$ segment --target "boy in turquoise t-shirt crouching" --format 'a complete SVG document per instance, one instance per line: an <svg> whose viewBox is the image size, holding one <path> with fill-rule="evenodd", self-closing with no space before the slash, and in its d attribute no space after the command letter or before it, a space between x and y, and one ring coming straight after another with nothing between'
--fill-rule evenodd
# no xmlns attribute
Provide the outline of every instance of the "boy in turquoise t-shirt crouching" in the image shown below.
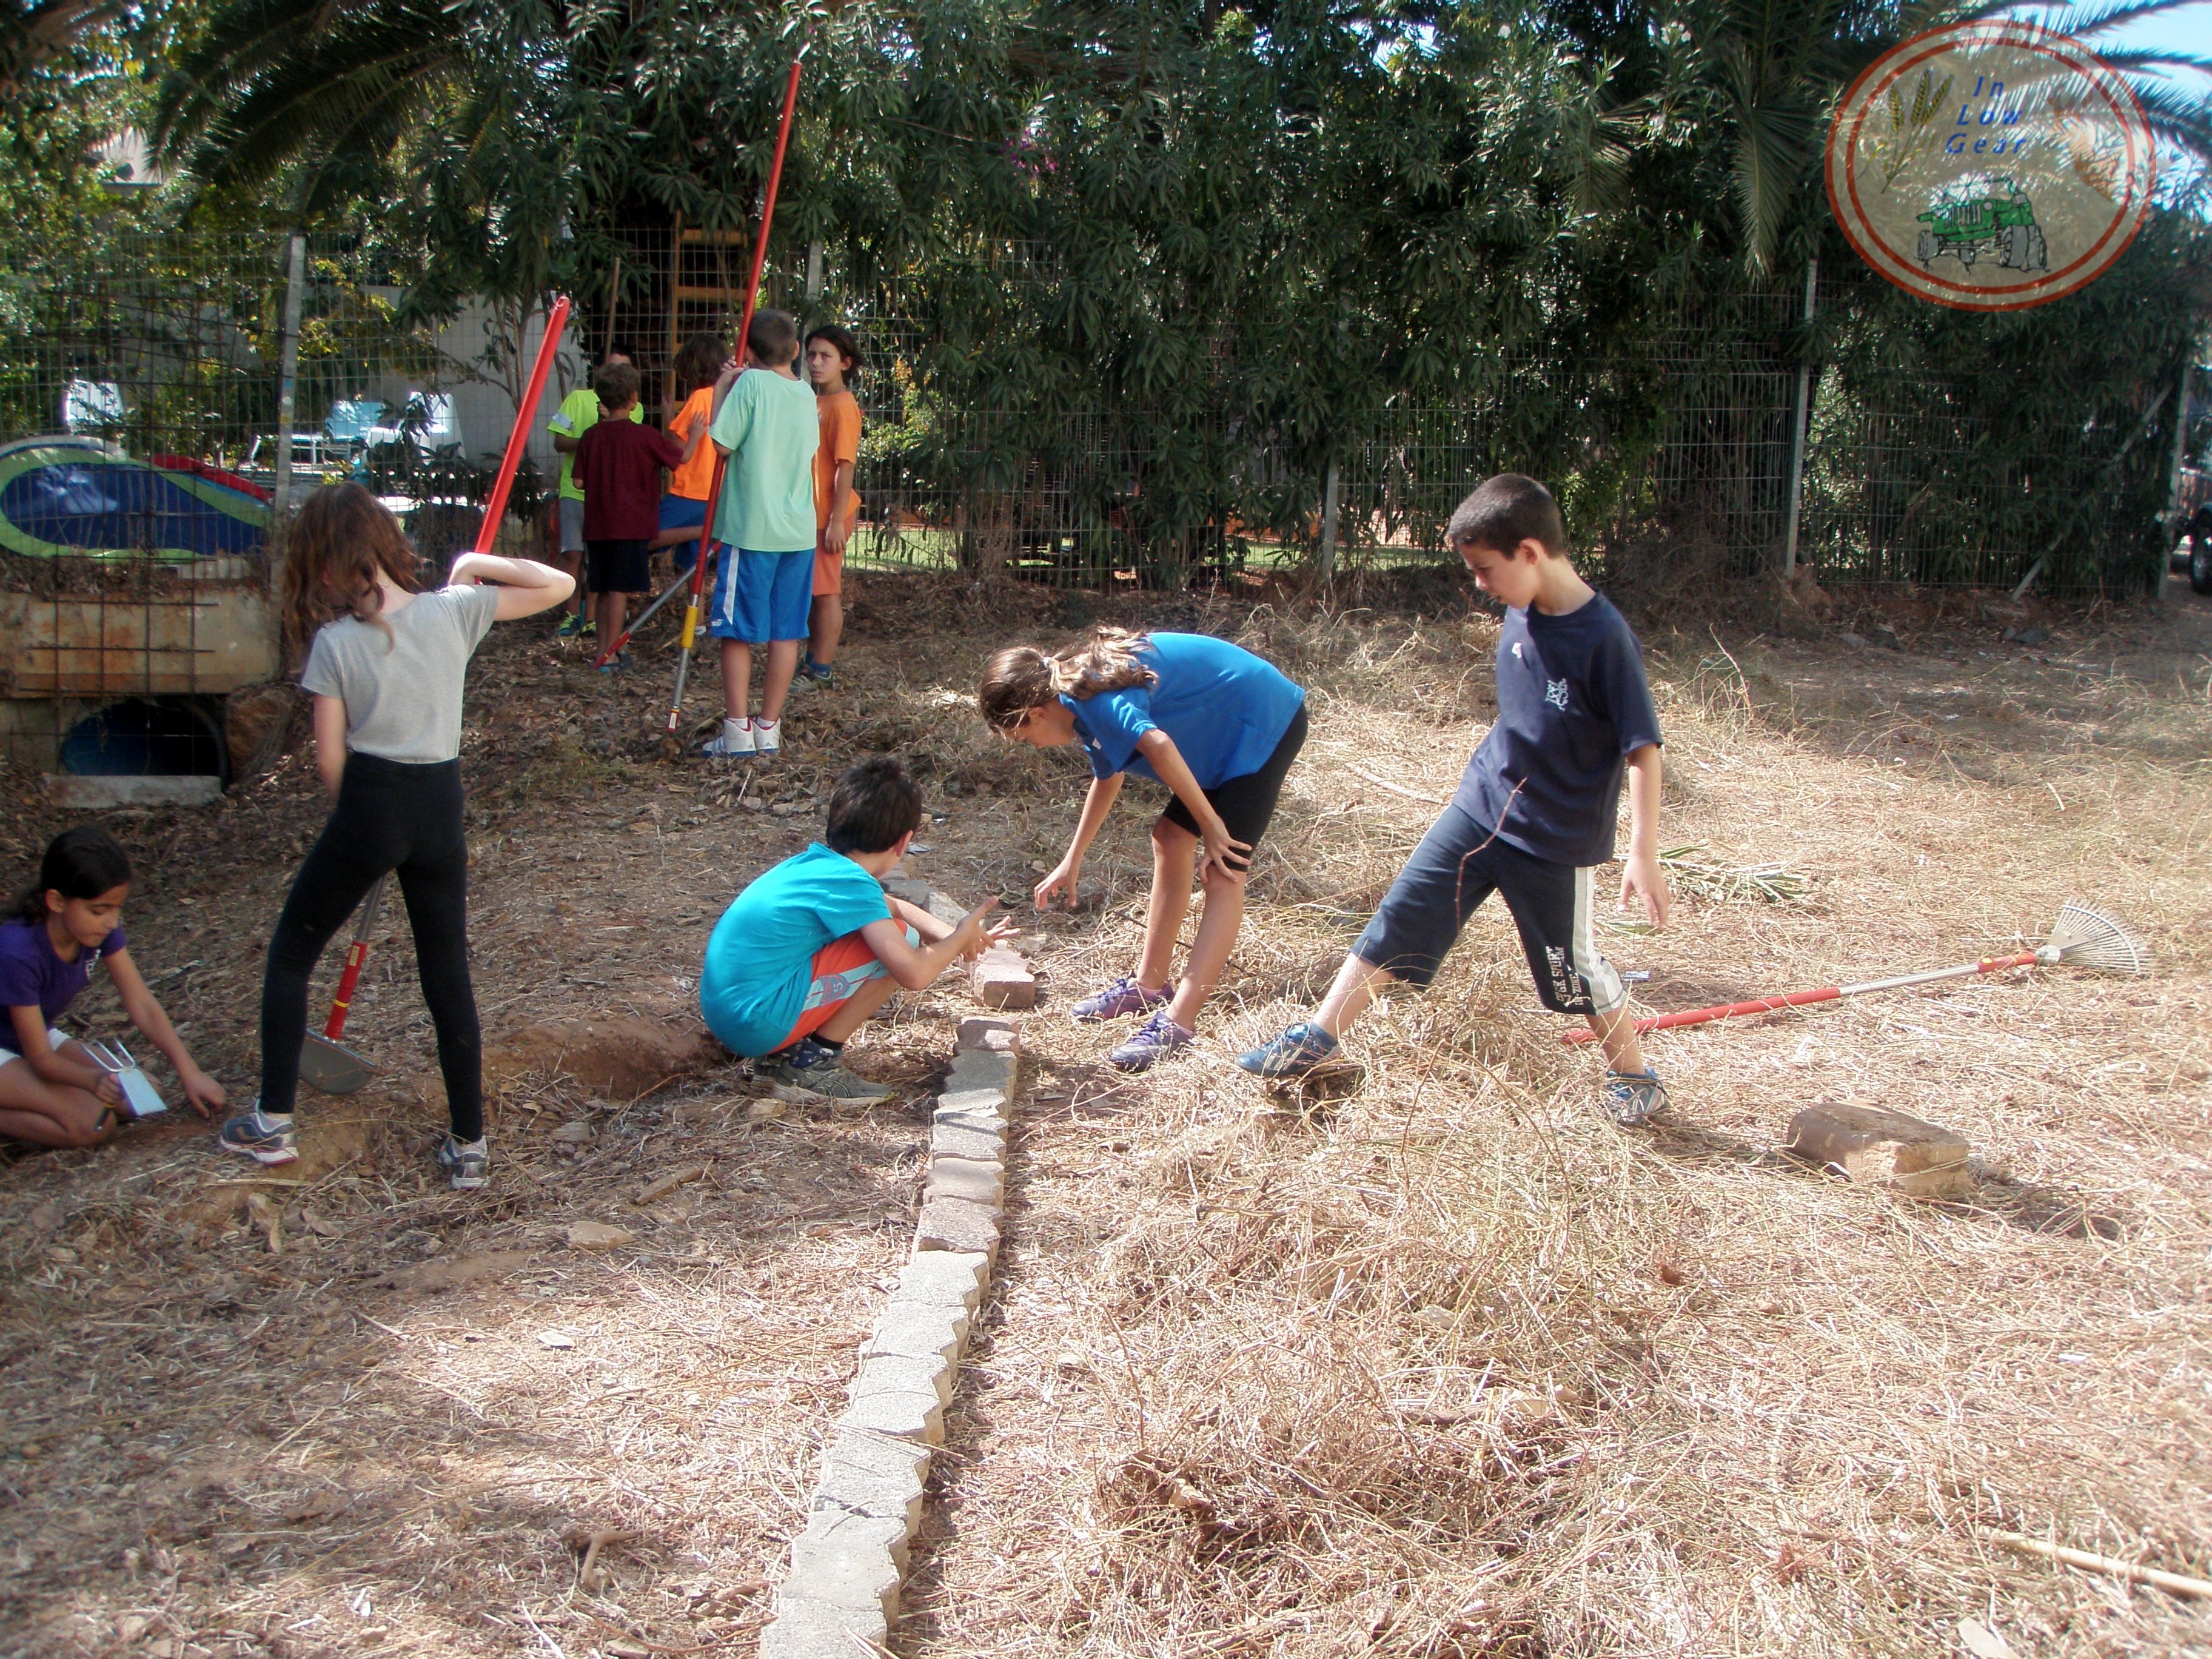
<svg viewBox="0 0 2212 1659"><path fill-rule="evenodd" d="M997 900L988 900L951 927L919 908L886 895L880 880L902 857L921 818L921 793L896 757L883 755L853 765L839 777L829 803L824 840L768 870L741 893L717 924L708 943L701 985L702 1011L711 1030L732 1053L764 1060L779 1097L865 1103L889 1098L892 1091L848 1072L841 1062L842 1045L898 988L925 989L955 962L1013 934L1010 924L986 925Z"/></svg>

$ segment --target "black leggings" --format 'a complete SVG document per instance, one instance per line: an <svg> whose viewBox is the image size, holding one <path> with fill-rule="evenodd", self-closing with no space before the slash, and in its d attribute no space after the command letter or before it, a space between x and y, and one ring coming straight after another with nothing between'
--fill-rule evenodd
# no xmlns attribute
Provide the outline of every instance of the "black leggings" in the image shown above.
<svg viewBox="0 0 2212 1659"><path fill-rule="evenodd" d="M472 1142L483 1134L480 1027L470 977L466 942L466 856L459 763L404 763L359 753L348 756L335 809L295 878L270 944L261 1012L261 1111L282 1115L295 1109L310 975L324 950L380 876L396 871L416 945L422 991L435 1027L438 1054L455 1139Z"/></svg>

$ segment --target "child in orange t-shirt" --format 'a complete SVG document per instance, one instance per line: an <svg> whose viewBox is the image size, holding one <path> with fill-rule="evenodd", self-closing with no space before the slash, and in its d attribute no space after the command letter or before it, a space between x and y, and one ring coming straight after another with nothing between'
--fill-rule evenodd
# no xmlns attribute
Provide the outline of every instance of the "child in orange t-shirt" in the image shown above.
<svg viewBox="0 0 2212 1659"><path fill-rule="evenodd" d="M668 491L659 505L659 529L652 542L653 548L673 547L676 572L689 572L696 561L700 532L705 521L716 455L706 435L714 413L714 385L729 359L723 340L711 332L696 332L688 337L678 349L672 376L684 401L668 428L670 436L684 446L684 460L671 471Z"/></svg>
<svg viewBox="0 0 2212 1659"><path fill-rule="evenodd" d="M817 536L808 654L794 683L830 683L843 620L842 599L843 552L859 518L860 502L852 485L862 422L861 410L846 382L860 370L861 356L856 337L842 325L823 325L807 333L805 354L806 374L817 394L821 440L814 465L814 489Z"/></svg>

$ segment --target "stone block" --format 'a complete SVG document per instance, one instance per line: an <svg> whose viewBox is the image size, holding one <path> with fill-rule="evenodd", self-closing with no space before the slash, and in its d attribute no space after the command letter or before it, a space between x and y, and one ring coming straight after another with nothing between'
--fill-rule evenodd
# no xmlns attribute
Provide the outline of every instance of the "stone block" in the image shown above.
<svg viewBox="0 0 2212 1659"><path fill-rule="evenodd" d="M878 1608L851 1608L793 1598L787 1594L779 1598L779 1611L772 1622L763 1631L758 1650L760 1659L855 1659L863 1653L882 1649L889 1635L889 1618Z"/></svg>
<svg viewBox="0 0 2212 1659"><path fill-rule="evenodd" d="M854 1397L833 1427L840 1433L860 1432L896 1437L929 1446L942 1445L944 1436L944 1407L933 1389L896 1392L879 1391Z"/></svg>
<svg viewBox="0 0 2212 1659"><path fill-rule="evenodd" d="M793 1542L793 1574L795 1578L805 1564L851 1561L866 1568L879 1556L902 1574L907 1565L911 1532L902 1514L879 1516L835 1508L817 1508L810 1513L806 1528ZM801 1593L809 1600L836 1601L838 1596L802 1587Z"/></svg>
<svg viewBox="0 0 2212 1659"><path fill-rule="evenodd" d="M971 1319L965 1310L954 1306L932 1306L894 1299L885 1309L871 1334L861 1343L859 1352L863 1364L878 1354L929 1359L946 1365L956 1364L967 1340Z"/></svg>
<svg viewBox="0 0 2212 1659"><path fill-rule="evenodd" d="M977 1131L1002 1141L1008 1126L1006 1118L1002 1115L1003 1097L995 1091L973 1091L959 1096L941 1098L933 1115L935 1123Z"/></svg>
<svg viewBox="0 0 2212 1659"><path fill-rule="evenodd" d="M962 1088L946 1095L938 1095L938 1103L931 1110L931 1116L941 1124L972 1124L984 1132L1000 1135L1006 1130L1006 1095L996 1088Z"/></svg>
<svg viewBox="0 0 2212 1659"><path fill-rule="evenodd" d="M933 916L950 926L957 926L967 915L966 908L956 900L941 892L932 891L924 905Z"/></svg>
<svg viewBox="0 0 2212 1659"><path fill-rule="evenodd" d="M979 956L971 970L971 988L978 1001L988 1008L1024 1010L1036 1006L1038 985L1020 953L1002 946L987 950Z"/></svg>
<svg viewBox="0 0 2212 1659"><path fill-rule="evenodd" d="M817 1534L812 1525L793 1541L791 1566L781 1595L790 1601L879 1612L886 1623L896 1618L902 1571L889 1541L895 1533L899 1538L899 1554L904 1554L903 1528L894 1520L844 1516L842 1524Z"/></svg>
<svg viewBox="0 0 2212 1659"><path fill-rule="evenodd" d="M939 1121L933 1124L930 1144L932 1158L950 1157L994 1161L1002 1158L1005 1144L1003 1132L964 1127L958 1123Z"/></svg>
<svg viewBox="0 0 2212 1659"><path fill-rule="evenodd" d="M1938 1197L1960 1193L1972 1185L1967 1170L1968 1142L1956 1133L1886 1109L1826 1103L1802 1109L1791 1121L1785 1150L1796 1158L1839 1170L1856 1182L1884 1184L1913 1197Z"/></svg>
<svg viewBox="0 0 2212 1659"><path fill-rule="evenodd" d="M1004 1165L994 1160L981 1160L933 1155L924 1190L925 1203L940 1198L960 1199L989 1210L995 1218L1003 1210Z"/></svg>
<svg viewBox="0 0 2212 1659"><path fill-rule="evenodd" d="M933 1251L912 1256L901 1270L892 1299L921 1305L956 1306L971 1316L979 1306L984 1285L988 1281L990 1262L988 1254Z"/></svg>
<svg viewBox="0 0 2212 1659"><path fill-rule="evenodd" d="M952 1390L953 1366L936 1355L916 1356L885 1353L866 1358L848 1388L848 1399L856 1401L872 1395L929 1392L941 1406L950 1405Z"/></svg>
<svg viewBox="0 0 2212 1659"><path fill-rule="evenodd" d="M48 797L55 805L73 810L91 811L174 806L195 807L210 805L222 799L222 780L214 775L144 775L49 774L45 775Z"/></svg>
<svg viewBox="0 0 2212 1659"><path fill-rule="evenodd" d="M952 1095L979 1091L997 1091L1011 1097L1014 1089L1018 1066L1017 1058L1011 1054L971 1049L957 1054L945 1085L945 1093Z"/></svg>
<svg viewBox="0 0 2212 1659"><path fill-rule="evenodd" d="M931 890L927 882L916 878L905 876L893 876L884 879L881 884L889 895L920 908L927 909L930 904Z"/></svg>
<svg viewBox="0 0 2212 1659"><path fill-rule="evenodd" d="M914 1249L919 1253L949 1252L984 1255L988 1258L994 1258L999 1242L998 1218L993 1211L963 1200L950 1197L932 1199L924 1203L917 1224Z"/></svg>
<svg viewBox="0 0 2212 1659"><path fill-rule="evenodd" d="M977 1016L963 1018L957 1028L957 1049L962 1052L978 1050L996 1053L1018 1054L1020 1048L1019 1032L1012 1021L988 1017Z"/></svg>
<svg viewBox="0 0 2212 1659"><path fill-rule="evenodd" d="M835 1436L823 1458L819 1482L809 1510L872 1516L902 1521L909 1538L919 1526L931 1452L926 1444L877 1435L848 1433Z"/></svg>

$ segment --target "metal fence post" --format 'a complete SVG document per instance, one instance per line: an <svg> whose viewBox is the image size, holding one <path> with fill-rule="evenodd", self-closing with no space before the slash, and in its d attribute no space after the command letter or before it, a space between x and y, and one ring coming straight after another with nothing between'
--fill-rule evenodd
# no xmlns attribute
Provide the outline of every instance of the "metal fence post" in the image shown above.
<svg viewBox="0 0 2212 1659"><path fill-rule="evenodd" d="M303 300L305 238L296 233L288 238L286 289L280 337L280 376L277 415L278 428L271 515L276 551L280 561L289 503L299 338Z"/></svg>
<svg viewBox="0 0 2212 1659"><path fill-rule="evenodd" d="M1815 314L1817 288L1817 257L1808 257L1806 277L1803 319L1808 329L1807 356L1798 370L1797 404L1790 476L1785 544L1784 579L1794 577L1798 560L1805 457L1808 437L1811 369L1809 331Z"/></svg>
<svg viewBox="0 0 2212 1659"><path fill-rule="evenodd" d="M1337 547L1340 477L1339 463L1333 457L1327 468L1321 514L1317 566L1321 579L1325 581L1333 580Z"/></svg>
<svg viewBox="0 0 2212 1659"><path fill-rule="evenodd" d="M2182 483L2190 421L2190 387L2197 349L2193 339L2185 344L2176 397L2175 437L2169 472L2169 503L2166 515L2169 537L2178 542L2184 525ZM2154 604L2164 604L2172 558L2172 547L2160 545L2152 594Z"/></svg>

